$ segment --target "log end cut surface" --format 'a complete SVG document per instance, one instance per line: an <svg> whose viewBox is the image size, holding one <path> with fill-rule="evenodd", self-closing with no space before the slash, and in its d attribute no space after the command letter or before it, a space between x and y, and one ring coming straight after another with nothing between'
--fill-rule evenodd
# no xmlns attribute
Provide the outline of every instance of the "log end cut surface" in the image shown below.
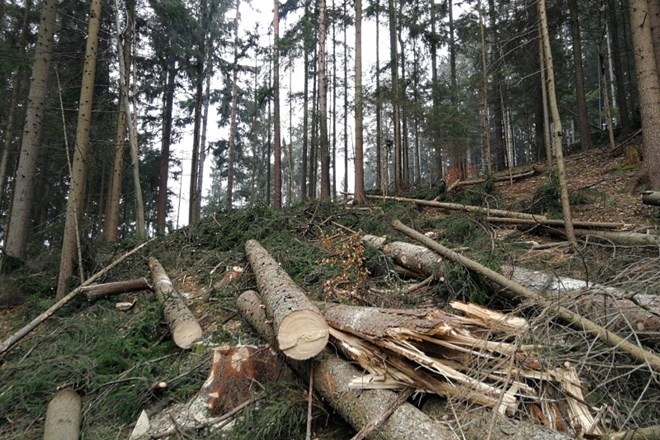
<svg viewBox="0 0 660 440"><path fill-rule="evenodd" d="M195 319L188 321L177 321L172 330L172 336L174 341L177 346L183 349L187 349L191 347L193 343L201 339L203 335L202 329Z"/></svg>
<svg viewBox="0 0 660 440"><path fill-rule="evenodd" d="M325 347L329 338L329 329L325 320L320 314L310 310L299 310L286 315L278 329L278 336L277 336L279 348L290 358L298 360L303 360L311 358L320 353Z"/></svg>

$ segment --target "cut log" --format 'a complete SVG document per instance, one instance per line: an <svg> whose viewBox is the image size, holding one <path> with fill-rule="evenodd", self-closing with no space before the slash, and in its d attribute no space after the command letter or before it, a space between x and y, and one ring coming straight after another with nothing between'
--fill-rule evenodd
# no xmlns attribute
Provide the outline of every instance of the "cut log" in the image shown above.
<svg viewBox="0 0 660 440"><path fill-rule="evenodd" d="M349 384L354 377L359 375L359 371L348 362L338 357L334 350L326 349L313 359L313 382L315 391L327 402L358 432L372 420L380 415L384 409L392 407L396 402L398 394L388 390L369 390L359 391L350 389ZM458 439L456 435L447 429L442 424L436 423L411 404L405 403L398 407L383 425L369 438L384 440L437 439ZM275 333L266 318L265 306L256 292L250 291L244 293L237 303L238 310L263 339L270 343L275 343ZM286 360L302 378L309 374L308 364L290 359ZM244 294L250 298L243 298ZM245 305L251 308L244 309Z"/></svg>
<svg viewBox="0 0 660 440"><path fill-rule="evenodd" d="M111 295L143 290L151 290L151 286L145 278L136 279L100 284L95 284L83 287L82 291L86 296L89 301L91 301L106 297Z"/></svg>
<svg viewBox="0 0 660 440"><path fill-rule="evenodd" d="M564 220L546 219L523 219L515 218L493 217L486 217L486 222L490 223L524 225L539 225L563 228L565 224ZM626 226L625 224L613 222L597 222L573 220L573 224L575 227L589 229L610 229L615 230L620 229Z"/></svg>
<svg viewBox="0 0 660 440"><path fill-rule="evenodd" d="M58 301L22 328L11 335L0 344L0 360L14 345L38 326L82 292L83 287L90 285L131 256L140 250L156 238L152 238L136 247L120 257L82 283L80 286Z"/></svg>
<svg viewBox="0 0 660 440"><path fill-rule="evenodd" d="M257 286L262 295L268 311L268 316L272 317L273 325L276 332L279 349L287 356L293 359L300 360L308 359L320 353L326 345L329 338L329 331L327 323L316 307L307 297L305 293L288 275L264 248L255 240L248 240L245 244L246 254L255 275Z"/></svg>
<svg viewBox="0 0 660 440"><path fill-rule="evenodd" d="M520 297L531 300L535 303L552 310L557 316L571 325L592 335L617 350L625 353L631 358L643 365L647 365L656 372L660 371L660 357L646 349L624 339L615 333L606 329L592 321L563 307L558 306L541 295L470 259L456 253L396 220L392 223L394 228L428 247L439 254L458 263L503 287L515 297Z"/></svg>
<svg viewBox="0 0 660 440"><path fill-rule="evenodd" d="M154 284L154 291L159 300L164 304L164 316L170 330L173 340L177 346L183 349L188 349L195 342L202 338L203 332L196 318L187 306L183 297L175 288L166 272L158 260L154 257L150 257L148 262Z"/></svg>
<svg viewBox="0 0 660 440"><path fill-rule="evenodd" d="M367 246L382 251L383 254L393 259L395 263L399 264L407 269L419 272L428 276L433 275L440 280L443 278L442 267L443 259L436 253L425 247L409 243L398 241L388 243L386 237L379 237L367 234L362 237L362 241Z"/></svg>
<svg viewBox="0 0 660 440"><path fill-rule="evenodd" d="M400 202L411 203L421 206L468 212L475 212L490 216L494 216L516 218L539 219L545 219L545 216L526 213L489 208L485 208L477 206L427 200L390 196L367 195L366 197L370 199L388 200Z"/></svg>
<svg viewBox="0 0 660 440"><path fill-rule="evenodd" d="M44 435L43 440L78 440L81 420L81 413L82 401L80 396L71 388L66 388L56 393L49 403L47 408Z"/></svg>
<svg viewBox="0 0 660 440"><path fill-rule="evenodd" d="M645 204L649 205L660 206L660 191L645 191L642 195L642 202Z"/></svg>
<svg viewBox="0 0 660 440"><path fill-rule="evenodd" d="M509 278L534 291L545 294L554 301L564 304L573 304L582 315L591 317L597 323L617 332L626 333L633 331L639 336L649 335L649 339L657 336L660 331L660 296L649 294L639 294L633 295L616 288L592 283L567 277L559 277L553 274L530 270L521 267L503 266L502 273Z"/></svg>

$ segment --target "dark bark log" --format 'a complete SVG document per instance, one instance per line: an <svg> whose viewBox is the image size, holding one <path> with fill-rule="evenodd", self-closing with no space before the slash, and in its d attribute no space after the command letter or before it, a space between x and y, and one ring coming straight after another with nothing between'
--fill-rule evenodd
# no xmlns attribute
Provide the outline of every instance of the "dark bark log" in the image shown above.
<svg viewBox="0 0 660 440"><path fill-rule="evenodd" d="M202 337L203 332L196 318L186 305L185 300L178 291L174 288L173 284L162 266L156 258L150 257L148 262L154 284L154 291L159 300L164 303L164 316L176 345L183 349L189 349L191 345Z"/></svg>
<svg viewBox="0 0 660 440"><path fill-rule="evenodd" d="M391 258L398 264L406 268L414 271L421 272L425 275L433 275L438 279L442 279L443 275L442 271L443 259L439 255L425 247L409 243L399 241L387 243L386 238L369 235L364 235L362 238L363 243L371 248L381 250L383 254Z"/></svg>
<svg viewBox="0 0 660 440"><path fill-rule="evenodd" d="M56 393L48 405L45 424L44 435L43 440L75 440L79 439L80 430L82 401L80 396L71 388L67 388Z"/></svg>
<svg viewBox="0 0 660 440"><path fill-rule="evenodd" d="M484 208L476 206L453 203L449 203L426 200L415 199L400 197L386 196L366 195L368 199L390 200L400 202L413 203L418 205L443 209L464 211L467 212L478 212L487 215L516 218L539 219L545 219L545 216L497 209Z"/></svg>
<svg viewBox="0 0 660 440"><path fill-rule="evenodd" d="M321 352L327 343L329 336L329 331L327 323L316 307L308 299L304 291L298 286L293 281L281 267L256 240L250 240L245 244L246 254L255 275L258 289L262 294L268 310L268 315L272 317L279 347L286 356L299 360L311 358Z"/></svg>
<svg viewBox="0 0 660 440"><path fill-rule="evenodd" d="M386 408L392 406L399 396L390 390L351 390L348 385L354 377L361 373L349 363L339 358L333 350L326 349L313 359L313 381L316 392L336 410L355 430L359 431ZM433 439L457 439L456 435L434 422L411 404L404 402L370 438L384 440L409 440L414 438ZM236 303L239 311L267 343L275 343L275 333L267 320L264 304L255 292L251 291L243 294ZM306 377L309 373L308 363L288 359L289 363L301 377ZM252 297L246 299L244 295ZM247 305L248 309L243 308Z"/></svg>
<svg viewBox="0 0 660 440"><path fill-rule="evenodd" d="M111 295L136 291L145 290L151 290L152 286L148 282L146 278L137 279L101 284L96 284L82 287L82 293L84 293L89 301L96 300Z"/></svg>
<svg viewBox="0 0 660 440"><path fill-rule="evenodd" d="M660 371L660 357L646 349L627 341L618 335L575 313L563 307L559 307L538 294L492 270L468 258L454 252L416 231L407 227L397 220L393 224L394 228L428 247L441 255L498 284L515 297L525 298L551 310L560 318L576 328L584 331L599 339L604 343L626 354L632 359L643 365L647 365L655 371Z"/></svg>

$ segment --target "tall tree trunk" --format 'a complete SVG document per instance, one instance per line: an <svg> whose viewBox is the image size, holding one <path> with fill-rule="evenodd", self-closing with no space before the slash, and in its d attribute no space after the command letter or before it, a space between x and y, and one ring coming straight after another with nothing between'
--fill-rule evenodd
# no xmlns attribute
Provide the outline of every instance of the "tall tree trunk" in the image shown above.
<svg viewBox="0 0 660 440"><path fill-rule="evenodd" d="M355 132L355 185L354 196L357 203L362 204L365 202L364 193L365 189L364 184L363 142L363 101L362 78L362 0L356 0L355 3Z"/></svg>
<svg viewBox="0 0 660 440"><path fill-rule="evenodd" d="M4 247L5 255L21 260L25 260L27 253L34 186L40 149L41 135L44 109L48 91L48 75L53 52L53 38L56 24L57 0L45 0L42 6L39 28L35 50L27 104L27 110L18 164L17 166L11 210L8 222ZM7 267L3 265L3 271Z"/></svg>
<svg viewBox="0 0 660 440"><path fill-rule="evenodd" d="M0 209L6 209L5 202L10 193L5 188L9 166L10 154L13 149L13 139L15 135L14 124L15 118L19 107L18 105L20 93L23 83L26 68L20 65L13 73L11 80L11 96L7 108L2 143L2 154L0 160ZM27 42L30 24L29 18L32 13L32 0L27 0L25 3L21 25L18 46L22 50L27 47ZM4 17L4 10L0 10L0 17ZM2 25L0 25L0 34L3 32ZM4 0L2 3L2 9L4 9Z"/></svg>
<svg viewBox="0 0 660 440"><path fill-rule="evenodd" d="M312 90L311 133L309 160L309 183L309 198L313 199L317 197L318 158L318 143L319 139L318 132L318 124L319 120L318 113L318 85L318 52L316 46L313 53Z"/></svg>
<svg viewBox="0 0 660 440"><path fill-rule="evenodd" d="M483 14L481 0L478 0L477 6L479 17L479 23L481 43L482 78L482 137L484 141L484 153L486 165L486 171L488 175L492 175L492 157L490 133L489 100L488 68L487 59L487 51L485 39L485 30L483 20Z"/></svg>
<svg viewBox="0 0 660 440"><path fill-rule="evenodd" d="M607 10L608 26L611 48L611 56L614 73L614 78L616 85L616 99L619 112L621 131L625 133L631 130L631 124L628 107L628 100L626 92L626 80L624 74L623 64L621 58L621 53L618 26L618 18L619 12L616 5L617 0L607 0Z"/></svg>
<svg viewBox="0 0 660 440"><path fill-rule="evenodd" d="M637 83L640 105L640 110L642 125L642 136L644 147L644 161L635 183L635 187L641 187L647 189L660 190L660 174L658 170L660 166L660 82L656 67L649 6L649 0L631 0L629 5L630 13L630 20L633 37Z"/></svg>
<svg viewBox="0 0 660 440"><path fill-rule="evenodd" d="M301 188L301 195L304 200L307 197L308 191L308 158L309 122L309 62L309 37L307 32L308 22L306 18L305 24L303 47L304 69L303 100L303 123L302 146ZM309 13L309 0L305 4L305 17L307 17Z"/></svg>
<svg viewBox="0 0 660 440"><path fill-rule="evenodd" d="M557 101L555 85L553 61L550 42L545 4L545 0L538 0L538 9L539 13L545 65L547 72L547 79L548 95L554 127L554 131L553 135L557 166L559 181L561 198L562 210L564 217L566 235L569 241L575 246L577 246L577 242L574 231L567 187L566 175L564 166L562 141L563 131Z"/></svg>
<svg viewBox="0 0 660 440"><path fill-rule="evenodd" d="M60 299L64 297L67 289L67 282L73 271L73 263L76 252L79 220L82 213L86 189L87 169L87 162L91 125L97 54L102 4L102 0L92 0L89 17L88 34L79 103L79 107L75 149L72 167L72 173L66 212L56 298Z"/></svg>
<svg viewBox="0 0 660 440"><path fill-rule="evenodd" d="M397 12L393 0L389 0L389 16L390 50L391 77L392 97L391 101L393 109L394 145L395 188L397 192L403 191L403 167L402 158L403 158L401 141L399 85L398 72L397 27Z"/></svg>
<svg viewBox="0 0 660 440"><path fill-rule="evenodd" d="M502 69L493 69L492 74L492 80L489 93L489 104L491 120L490 122L492 134L491 139L491 145L493 157L493 168L495 172L503 170L508 162L507 159L506 131L505 122L506 117L505 112L505 102L502 96L502 88L505 81L503 74ZM490 52L489 65L494 65L497 61L498 57L503 58L500 47L500 39L497 27L497 22L496 18L498 13L496 9L494 0L488 0L488 12L490 41L488 47Z"/></svg>
<svg viewBox="0 0 660 440"><path fill-rule="evenodd" d="M584 73L582 59L581 43L581 38L577 0L568 0L570 16L571 32L573 51L577 108L578 124L580 136L580 145L582 150L590 149L592 145L586 102Z"/></svg>
<svg viewBox="0 0 660 440"><path fill-rule="evenodd" d="M336 167L337 153L336 149L337 143L337 87L338 83L337 78L337 62L336 51L337 41L336 36L337 18L335 17L332 21L332 67L333 65L332 80L332 147L331 151L332 165L332 187L333 201L336 201L337 197L337 165ZM335 5L335 0L332 0L332 10L336 12Z"/></svg>
<svg viewBox="0 0 660 440"><path fill-rule="evenodd" d="M349 157L348 148L348 68L349 62L348 49L347 30L348 26L345 25L343 31L344 55L344 67L343 71L344 83L344 104L343 108L344 112L343 119L344 143L344 169L343 184L344 200L347 200L348 196L348 155ZM344 16L348 14L347 5L348 1L344 0Z"/></svg>
<svg viewBox="0 0 660 440"><path fill-rule="evenodd" d="M172 125L174 96L176 87L176 80L177 70L175 57L170 47L166 70L166 75L167 79L164 91L164 103L162 121L162 128L161 151L159 170L159 183L157 203L157 230L159 234L165 234L166 225L168 200L168 179L170 160L170 149L172 133Z"/></svg>
<svg viewBox="0 0 660 440"><path fill-rule="evenodd" d="M551 167L553 162L552 158L553 156L553 151L550 133L550 127L548 111L548 100L546 83L546 73L544 55L543 39L539 37L539 43L538 47L541 84L541 90L542 98L541 102L542 110L541 114L542 118L540 126L543 132L542 138L545 154L546 152L546 160L549 167Z"/></svg>
<svg viewBox="0 0 660 440"><path fill-rule="evenodd" d="M279 41L279 0L275 0L274 5L274 18L273 22L274 34L273 57L273 67L274 119L273 125L274 138L274 202L273 207L276 209L282 209L282 179L281 148L280 104Z"/></svg>
<svg viewBox="0 0 660 440"><path fill-rule="evenodd" d="M117 117L117 126L115 140L115 153L110 182L107 193L103 233L104 239L110 242L117 242L119 223L119 214L122 184L124 167L125 139L126 141L127 126L125 106L125 101L122 95L123 91L120 90L120 94L119 107ZM129 46L125 44L123 48L126 60Z"/></svg>
<svg viewBox="0 0 660 440"><path fill-rule="evenodd" d="M399 94L399 110L401 125L401 136L402 174L402 179L406 188L411 184L409 173L410 166L409 157L409 140L408 131L407 108L407 98L406 89L407 85L406 70L406 52L405 43L402 36L402 31L401 16L397 23L397 37L400 49L399 52L401 70ZM405 5L405 0L400 0L399 7L399 14L401 15Z"/></svg>
<svg viewBox="0 0 660 440"><path fill-rule="evenodd" d="M121 96L124 102L124 108L126 119L132 163L132 173L134 186L135 198L136 228L136 237L139 241L146 236L144 213L144 206L142 194L139 170L139 157L136 122L132 113L129 98L129 78L127 72L127 68L130 62L124 56L124 52L121 41L121 26L119 12L119 1L115 0L115 10L117 37L117 49L119 65L119 79L121 92ZM124 44L130 48L130 43L132 38L125 38Z"/></svg>
<svg viewBox="0 0 660 440"><path fill-rule="evenodd" d="M438 37L436 31L436 21L437 9L434 0L431 0L430 4L431 24L431 41L430 45L431 63L432 101L433 110L432 114L437 118L440 113L440 94L438 78L437 54L438 44ZM430 181L439 184L443 176L443 167L442 146L440 136L433 136L435 176L436 177ZM450 42L452 41L453 35L453 26L452 1L447 0L447 8L450 20ZM453 95L454 92L452 88L449 95ZM450 44L450 50L453 48Z"/></svg>
<svg viewBox="0 0 660 440"><path fill-rule="evenodd" d="M376 131L377 167L377 185L383 195L387 195L389 182L388 171L388 163L387 152L383 141L382 130L382 94L380 76L380 58L379 54L380 50L380 0L377 0L376 5Z"/></svg>
<svg viewBox="0 0 660 440"><path fill-rule="evenodd" d="M319 38L318 61L318 94L320 137L319 144L320 148L321 176L321 183L320 200L325 201L330 200L330 160L328 134L327 115L327 88L326 65L326 46L327 24L327 12L325 0L319 0Z"/></svg>
<svg viewBox="0 0 660 440"><path fill-rule="evenodd" d="M203 188L204 174L205 163L208 151L207 142L209 112L210 100L212 69L210 63L207 64L208 70L205 74L205 87L203 97L202 126L201 130L199 159L197 181L197 187L200 193L199 203L201 211L201 192Z"/></svg>
<svg viewBox="0 0 660 440"><path fill-rule="evenodd" d="M649 7L649 17L651 24L651 28L654 51L656 66L656 71L660 77L660 2L656 1L648 1Z"/></svg>
<svg viewBox="0 0 660 440"><path fill-rule="evenodd" d="M230 131L228 145L227 176L226 209L228 211L232 210L233 198L234 157L235 144L237 132L237 112L238 90L237 82L238 62L238 47L240 42L239 33L240 11L239 13L240 0L236 0L236 14L234 22L234 41L233 56L232 79L231 100Z"/></svg>

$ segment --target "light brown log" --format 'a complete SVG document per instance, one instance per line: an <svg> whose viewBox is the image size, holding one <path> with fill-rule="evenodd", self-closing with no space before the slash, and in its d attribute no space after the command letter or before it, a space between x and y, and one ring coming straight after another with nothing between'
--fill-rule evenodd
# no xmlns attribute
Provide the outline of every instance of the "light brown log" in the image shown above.
<svg viewBox="0 0 660 440"><path fill-rule="evenodd" d="M504 224L529 225L538 225L558 227L564 228L564 220L546 219L523 219L515 218L493 217L486 217L486 222ZM574 227L589 229L611 229L615 230L626 226L624 225L626 224L613 222L597 222L573 220Z"/></svg>
<svg viewBox="0 0 660 440"><path fill-rule="evenodd" d="M645 204L649 205L660 206L660 191L645 191L642 195L642 202Z"/></svg>
<svg viewBox="0 0 660 440"><path fill-rule="evenodd" d="M557 305L535 292L474 261L456 253L396 220L392 223L394 228L424 245L443 256L452 260L481 275L503 287L514 296L525 298L551 310L560 318L576 328L584 331L599 339L606 344L627 355L631 358L643 365L648 364L650 368L658 372L660 371L660 356L649 351L624 339L615 333L606 329L590 320L565 308Z"/></svg>
<svg viewBox="0 0 660 440"><path fill-rule="evenodd" d="M401 197L387 196L367 195L366 197L370 199L389 200L408 203L413 203L420 206L425 206L443 209L470 212L475 212L490 216L494 216L516 218L539 219L545 219L545 216L526 213L489 208L485 208L477 206L460 204L407 198Z"/></svg>
<svg viewBox="0 0 660 440"><path fill-rule="evenodd" d="M359 371L348 362L338 357L335 351L327 348L313 359L313 382L315 391L339 413L357 432L397 401L398 394L388 390L353 390L348 388L352 378L359 375ZM442 425L434 422L414 406L406 402L398 407L383 425L368 438L381 440L444 439L457 439L458 437ZM266 318L264 303L259 301L260 297L253 290L243 293L237 302L237 309L263 339L270 343L275 343L274 332ZM289 358L287 361L301 377L306 377L310 370L307 362L301 362ZM242 298L244 294L250 298ZM251 307L246 311L245 306Z"/></svg>
<svg viewBox="0 0 660 440"><path fill-rule="evenodd" d="M82 291L86 296L89 301L91 301L106 297L111 295L143 290L151 290L151 286L146 278L135 279L115 282L100 284L95 284L83 287Z"/></svg>
<svg viewBox="0 0 660 440"><path fill-rule="evenodd" d="M656 440L660 439L660 425L652 426L624 431L610 434L604 437L607 440Z"/></svg>
<svg viewBox="0 0 660 440"><path fill-rule="evenodd" d="M575 229L576 236L581 237L589 236L608 241L621 245L642 246L660 246L660 235L638 233L632 232L595 231L580 229Z"/></svg>
<svg viewBox="0 0 660 440"><path fill-rule="evenodd" d="M66 388L56 393L49 403L47 408L43 440L75 440L79 439L79 433L81 418L81 413L82 401L79 395L71 388Z"/></svg>
<svg viewBox="0 0 660 440"><path fill-rule="evenodd" d="M90 285L144 247L155 239L153 238L148 241L141 244L117 259L82 283L80 286L58 301L22 328L5 339L0 346L0 359L20 340L57 311L81 293L83 287Z"/></svg>
<svg viewBox="0 0 660 440"><path fill-rule="evenodd" d="M164 317L167 323L174 342L179 347L183 349L189 349L191 345L202 337L203 332L196 318L187 306L183 297L175 288L169 277L160 263L155 257L149 257L148 264L151 272L154 285L153 288L155 293L158 298L164 305Z"/></svg>
<svg viewBox="0 0 660 440"><path fill-rule="evenodd" d="M660 296L649 294L637 294L627 293L619 289L567 277L559 277L553 274L530 270L522 267L502 266L502 273L507 277L534 291L544 294L555 302L574 305L581 314L589 317L599 324L604 326L611 330L623 333L628 333L633 331L642 337L645 333L652 335L660 334Z"/></svg>
<svg viewBox="0 0 660 440"><path fill-rule="evenodd" d="M385 255L391 258L398 264L408 269L428 275L433 275L438 279L443 279L442 268L443 259L436 253L425 247L409 243L398 241L388 243L386 238L366 234L362 238L363 243L369 247L380 250Z"/></svg>
<svg viewBox="0 0 660 440"><path fill-rule="evenodd" d="M307 297L305 293L288 275L264 248L255 240L248 240L245 246L246 254L255 275L257 286L262 295L268 311L268 316L272 317L274 328L276 332L279 349L287 356L299 360L309 359L322 351L329 339L329 331L327 323L316 307Z"/></svg>

